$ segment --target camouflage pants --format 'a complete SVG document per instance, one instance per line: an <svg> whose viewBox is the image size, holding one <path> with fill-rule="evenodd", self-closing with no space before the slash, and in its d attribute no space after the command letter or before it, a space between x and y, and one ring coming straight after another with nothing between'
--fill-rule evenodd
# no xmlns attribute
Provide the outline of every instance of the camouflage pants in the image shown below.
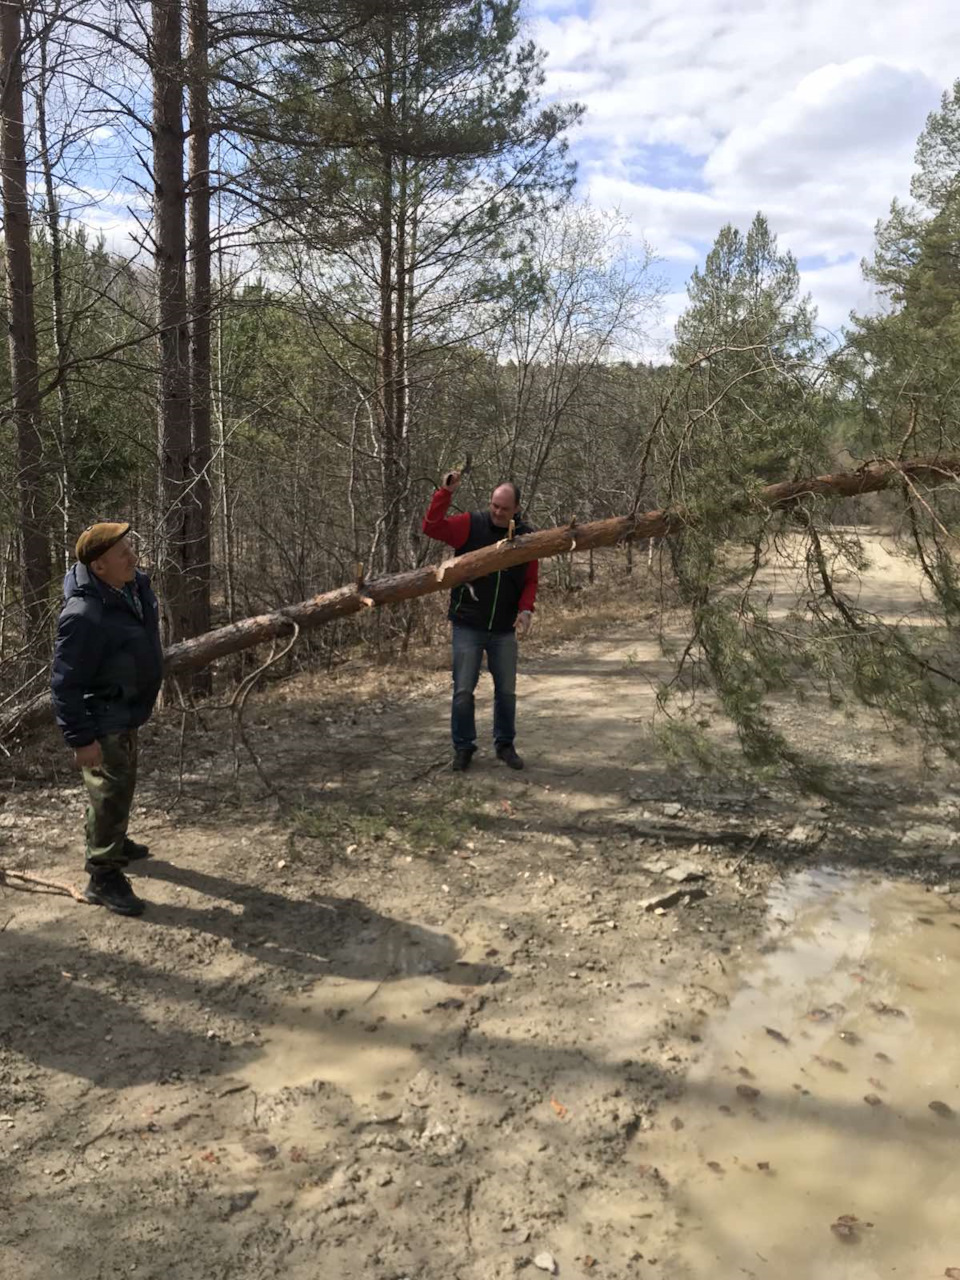
<svg viewBox="0 0 960 1280"><path fill-rule="evenodd" d="M136 785L137 769L137 731L133 730L118 734L108 734L101 739L102 763L97 769L84 768L82 772L88 796L85 827L87 864L101 867L126 865L123 848Z"/></svg>

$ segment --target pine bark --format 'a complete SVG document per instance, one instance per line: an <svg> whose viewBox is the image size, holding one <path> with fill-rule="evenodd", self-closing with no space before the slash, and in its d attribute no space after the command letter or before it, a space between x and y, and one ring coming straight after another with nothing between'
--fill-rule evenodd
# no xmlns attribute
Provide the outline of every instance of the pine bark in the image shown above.
<svg viewBox="0 0 960 1280"><path fill-rule="evenodd" d="M182 60L183 16L180 0L152 0L153 147L155 194L155 264L159 334L159 446L161 518L159 532L159 573L167 640L175 642L190 634L192 617L191 569L195 528L190 509L197 500L192 492L190 382L190 332L187 288L186 191L184 176L184 68Z"/></svg>
<svg viewBox="0 0 960 1280"><path fill-rule="evenodd" d="M3 224L8 291L9 342L14 414L17 436L19 518L21 542L21 588L29 643L39 640L44 629L51 570L44 477L45 470L40 422L40 399L32 265L28 175L25 146L21 5L14 0L1 0L0 11L0 164L2 170Z"/></svg>
<svg viewBox="0 0 960 1280"><path fill-rule="evenodd" d="M192 437L189 558L190 622L188 634L200 634L210 629L211 556L212 371L211 358L212 264L210 200L209 20L207 0L189 0L189 118L190 124L189 167L190 297L191 331L190 360Z"/></svg>

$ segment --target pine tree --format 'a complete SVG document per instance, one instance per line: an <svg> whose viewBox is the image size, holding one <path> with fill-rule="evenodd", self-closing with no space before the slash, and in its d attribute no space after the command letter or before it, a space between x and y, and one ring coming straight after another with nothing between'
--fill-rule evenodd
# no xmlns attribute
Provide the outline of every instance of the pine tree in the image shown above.
<svg viewBox="0 0 960 1280"><path fill-rule="evenodd" d="M874 257L863 269L885 304L879 315L855 317L849 344L850 371L862 408L857 446L887 456L952 454L960 444L960 79L944 97L939 111L931 113L918 142L911 191L916 203L893 202L889 217L878 225ZM960 505L952 487L924 496L905 485L902 497L907 538L927 580L950 621L960 614L960 593L955 564L955 533L960 527Z"/></svg>
<svg viewBox="0 0 960 1280"><path fill-rule="evenodd" d="M801 296L797 262L790 252L781 252L764 216L758 213L745 236L730 224L722 228L702 270L695 270L688 285L689 305L677 323L674 358L682 367L697 366L698 376L688 391L688 406L698 414L697 427L684 446L712 472L711 461L723 472L724 502L745 485L780 478L819 460L820 432L803 394L803 380L820 355L815 334L816 315L808 297ZM716 494L716 474L711 474L711 491Z"/></svg>
<svg viewBox="0 0 960 1280"><path fill-rule="evenodd" d="M287 229L294 245L277 257L293 277L310 280L309 299L355 343L366 362L365 395L374 409L380 465L381 562L388 571L400 567L416 438L416 379L411 362L430 359L451 343L470 341L489 323L485 309L501 296L522 255L523 229L565 197L573 180L562 137L580 114L577 107L540 107L537 96L543 77L540 52L520 38L520 0L409 0L366 7L369 20L322 45L313 45L277 71L274 88L280 109L252 130L264 139L253 160L252 172L277 214L272 230Z"/></svg>

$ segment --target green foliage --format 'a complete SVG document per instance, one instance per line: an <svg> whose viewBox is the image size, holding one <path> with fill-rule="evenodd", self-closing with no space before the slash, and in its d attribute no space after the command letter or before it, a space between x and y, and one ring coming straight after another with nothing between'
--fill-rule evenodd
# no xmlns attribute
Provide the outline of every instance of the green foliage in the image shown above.
<svg viewBox="0 0 960 1280"><path fill-rule="evenodd" d="M862 609L855 599L865 551L859 539L833 527L835 505L810 496L774 513L756 499L762 482L831 469L840 446L865 447L883 457L952 451L960 374L957 185L947 167L958 123L956 96L929 122L917 153L921 171L914 192L941 203L925 212L896 204L878 232L877 253L867 273L888 301L885 313L859 320L844 349L828 354L816 338L814 316L800 293L795 260L781 253L761 216L746 237L727 226L689 288L690 304L677 329L675 389L656 444L669 501L681 503L693 521L671 544L672 565L693 619L694 639L682 658L679 675L664 692L664 706L690 710L690 697L707 688L734 724L748 761L761 766L778 760L806 784L822 789L828 780L776 721L775 707L787 691L803 698L812 687L822 689L833 706L865 704L897 723L912 725L927 742L955 757L960 756L960 684L952 657L951 629L958 617L956 485L922 494L910 480L897 497L905 516L903 552L917 558L939 612L938 624L895 625ZM773 557L794 566L795 586L771 583L769 564Z"/></svg>
<svg viewBox="0 0 960 1280"><path fill-rule="evenodd" d="M956 80L950 92L943 93L939 112L930 112L924 130L919 138L915 156L916 170L911 183L911 194L916 201L932 210L941 210L956 197L960 183L960 80Z"/></svg>
<svg viewBox="0 0 960 1280"><path fill-rule="evenodd" d="M456 281L458 302L464 302L462 267L468 267L471 302L495 296L520 269L512 237L569 192L573 172L565 159L564 133L579 119L579 107L541 106L537 98L543 79L542 56L533 44L520 38L520 1L462 0L416 0L402 6L383 6L322 45L307 46L273 69L271 105L266 120L252 119L252 133L265 135L254 155L252 178L294 229L294 239L339 256L330 279L359 297L369 288L365 247L382 239L385 216L407 242L408 271L439 274L434 305Z"/></svg>
<svg viewBox="0 0 960 1280"><path fill-rule="evenodd" d="M886 304L878 315L856 317L843 358L844 372L860 405L860 446L884 457L955 455L960 445L960 109L960 84L958 80L937 111L930 115L916 150L917 169L911 187L916 206L894 201L889 218L878 225L875 255L863 268ZM960 616L956 551L960 532L960 501L954 483L923 490L905 481L900 497L903 550L916 560L947 628L954 628ZM889 704L899 716L910 713L927 725L931 734L942 734L951 751L954 735L951 683L918 664L918 656L884 633L884 671L889 677ZM877 698L875 665L869 657L854 667L853 680L864 696Z"/></svg>
<svg viewBox="0 0 960 1280"><path fill-rule="evenodd" d="M679 439L672 441L676 464L698 476L696 483L708 505L726 505L754 482L782 479L822 460L823 430L816 371L822 352L815 335L815 313L807 297L801 297L797 264L791 253L781 253L765 218L758 213L746 235L728 224L721 231L702 270L695 270L688 285L689 306L678 321L674 358L682 370L684 406L692 422ZM686 503L691 499L689 484L684 484Z"/></svg>
<svg viewBox="0 0 960 1280"><path fill-rule="evenodd" d="M153 324L149 285L141 272L108 253L102 241L92 242L86 229L65 224L62 230L62 305L67 321L68 348L63 354L66 367L61 372L54 337L53 264L49 237L39 223L32 244L34 291L42 405L41 427L47 476L56 477L57 507L67 506L72 534L95 517L137 508L143 479L151 480L155 451L153 367L152 351L143 343ZM9 368L4 363L0 377L0 396L9 397Z"/></svg>

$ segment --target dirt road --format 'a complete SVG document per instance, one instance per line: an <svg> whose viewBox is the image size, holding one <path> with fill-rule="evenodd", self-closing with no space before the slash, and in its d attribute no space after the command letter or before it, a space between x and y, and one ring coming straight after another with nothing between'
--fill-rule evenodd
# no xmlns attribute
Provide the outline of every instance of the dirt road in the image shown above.
<svg viewBox="0 0 960 1280"><path fill-rule="evenodd" d="M743 1034L787 1052L761 1025L727 1022L745 982L764 984L764 958L808 933L807 900L788 910L776 896L823 864L842 869L847 894L883 874L886 919L926 899L945 961L936 981L950 982L951 887L959 797L950 778L922 774L917 750L818 702L784 708L813 752L832 763L843 796L828 802L734 770L710 774L666 760L649 731L654 681L666 670L642 602L623 597L620 621L528 654L520 684L523 775L502 768L487 745L465 778L447 772L445 655L360 694L348 674L336 685L295 681L255 706L250 730L282 810L246 764L238 786L224 733L215 727L188 742L190 770L176 796L176 723L159 721L142 746L147 770L136 831L156 853L136 881L151 907L142 921L124 921L58 896L2 890L0 915L0 1271L28 1280L95 1280L128 1274L151 1280L316 1280L493 1280L527 1274L658 1278L786 1274L746 1241L750 1264L707 1231L709 1215L731 1215L730 1154L709 1155L704 1104L741 1125L764 1105L736 1088L771 1088L774 1070L757 1048L749 1065L729 1037ZM78 789L70 779L13 786L0 804L0 862L78 881ZM826 1278L888 1274L852 1270L847 1242L825 1222ZM898 598L886 560L864 589ZM792 1089L796 1063L776 1073L776 1097ZM708 1179L724 1180L728 1203L713 1203ZM489 689L484 676L479 721L489 726ZM790 1009L802 1020L805 996L792 989ZM800 1031L774 1027L793 1045Z"/></svg>

